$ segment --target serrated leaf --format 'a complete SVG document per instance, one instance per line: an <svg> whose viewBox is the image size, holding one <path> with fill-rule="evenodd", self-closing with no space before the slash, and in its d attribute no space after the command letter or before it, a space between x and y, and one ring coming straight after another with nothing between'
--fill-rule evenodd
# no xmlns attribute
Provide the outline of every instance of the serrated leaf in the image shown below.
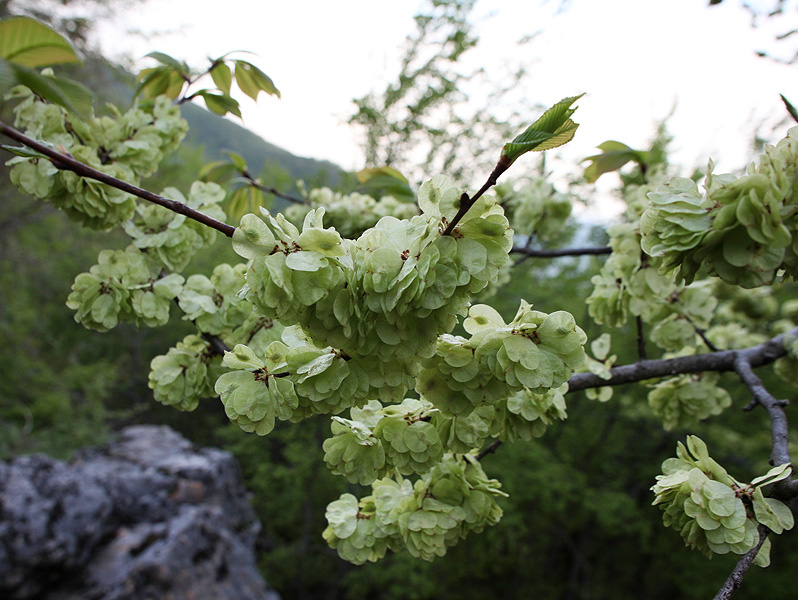
<svg viewBox="0 0 798 600"><path fill-rule="evenodd" d="M29 17L15 17L0 21L0 57L18 65L34 68L49 65L80 62L70 44L65 38L49 27Z"/></svg>
<svg viewBox="0 0 798 600"><path fill-rule="evenodd" d="M526 130L523 141L518 141L518 138L512 142L505 144L502 155L508 157L512 163L519 157L525 153L533 150L539 145L553 137L553 134L546 132Z"/></svg>
<svg viewBox="0 0 798 600"><path fill-rule="evenodd" d="M569 118L576 109L569 107L585 94L581 94L577 96L565 98L550 108L537 120L511 142L505 145L502 152L502 157L508 166L526 152L547 150L563 145L572 139L578 125Z"/></svg>

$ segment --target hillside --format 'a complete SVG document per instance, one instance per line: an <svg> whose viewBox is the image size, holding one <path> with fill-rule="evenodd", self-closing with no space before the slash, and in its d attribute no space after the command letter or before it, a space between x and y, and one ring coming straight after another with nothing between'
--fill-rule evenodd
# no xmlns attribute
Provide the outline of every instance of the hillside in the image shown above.
<svg viewBox="0 0 798 600"><path fill-rule="evenodd" d="M266 168L285 172L289 181L302 179L333 186L339 183L343 170L331 162L297 156L269 142L232 120L223 118L196 104L188 104L181 108L182 114L189 124L190 130L184 146L202 148L205 161L216 161L224 158L223 150L233 151L243 156L254 174L259 175ZM109 102L121 107L129 106L135 89L135 79L128 71L102 58L89 56L83 65L62 68L61 72L68 76L81 81L95 91L100 107Z"/></svg>
<svg viewBox="0 0 798 600"><path fill-rule="evenodd" d="M266 166L278 165L287 172L293 180L302 179L320 179L330 185L335 185L340 179L342 172L341 168L331 162L299 157L266 141L255 133L232 121L218 116L197 105L186 105L182 110L184 118L188 121L190 128L186 143L192 146L202 146L206 160L221 160L225 150L233 151L243 156L254 173L261 173Z"/></svg>

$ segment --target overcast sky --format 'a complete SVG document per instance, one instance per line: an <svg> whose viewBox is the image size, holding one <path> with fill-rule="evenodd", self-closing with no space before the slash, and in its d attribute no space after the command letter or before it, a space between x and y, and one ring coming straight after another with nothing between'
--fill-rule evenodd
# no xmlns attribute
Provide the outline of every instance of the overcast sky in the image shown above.
<svg viewBox="0 0 798 600"><path fill-rule="evenodd" d="M559 0L478 0L476 14L481 43L470 59L496 72L510 55L524 62L532 73L532 100L548 103L586 91L574 119L582 125L575 139L562 150L567 159L577 161L594 152L596 144L614 138L639 148L651 139L656 123L676 108L669 122L677 161L687 167L704 164L711 154L723 172L741 168L750 156L751 131L764 122L771 126L784 115L779 92L798 103L797 68L756 57L754 50L773 46L774 27L752 28L750 15L741 8L741 0L729 0L711 9L704 0L573 0L558 14ZM396 77L403 41L413 27L412 17L422 4L419 0L308 0L293 2L266 0L153 0L102 32L106 53L139 56L158 49L200 67L205 58L238 49L256 53L252 60L270 75L282 93L282 100L261 97L259 104L244 102L244 124L269 141L299 155L332 160L347 169L362 169L363 161L356 132L344 123L353 111L352 99L382 88ZM123 28L137 28L150 34L166 31L173 32L144 39L124 33ZM519 54L517 39L540 30L541 34Z"/></svg>

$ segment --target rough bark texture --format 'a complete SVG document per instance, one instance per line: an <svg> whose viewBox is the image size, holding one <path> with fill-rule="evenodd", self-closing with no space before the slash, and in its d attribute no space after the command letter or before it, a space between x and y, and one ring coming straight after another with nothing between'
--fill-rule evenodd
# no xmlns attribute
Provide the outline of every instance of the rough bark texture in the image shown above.
<svg viewBox="0 0 798 600"><path fill-rule="evenodd" d="M69 464L41 455L24 456L0 465L0 597L9 600L157 600L180 599L205 600L280 600L257 572L253 547L260 526L247 498L236 462L230 454L216 449L195 449L186 439L167 427L139 426L123 429L116 443L82 452Z"/></svg>

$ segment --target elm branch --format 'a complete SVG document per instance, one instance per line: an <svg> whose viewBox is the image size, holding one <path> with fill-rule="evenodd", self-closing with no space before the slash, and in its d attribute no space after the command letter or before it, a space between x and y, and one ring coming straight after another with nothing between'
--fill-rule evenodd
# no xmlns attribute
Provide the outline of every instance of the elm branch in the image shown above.
<svg viewBox="0 0 798 600"><path fill-rule="evenodd" d="M735 363L741 355L753 369L768 364L787 354L784 344L785 338L798 336L798 326L791 331L773 338L759 345L739 350L729 350L672 358L642 360L628 365L617 366L610 369L610 379L604 379L591 373L577 373L569 381L569 392L599 387L620 385L639 382L649 379L709 371L725 372L736 371Z"/></svg>
<svg viewBox="0 0 798 600"><path fill-rule="evenodd" d="M149 191L109 175L75 159L69 155L55 150L49 146L31 138L0 121L0 133L46 156L56 168L73 172L80 176L95 180L145 200L156 204L219 231L228 237L232 237L235 227L216 220L182 203L153 193Z"/></svg>
<svg viewBox="0 0 798 600"><path fill-rule="evenodd" d="M523 260L526 258L553 258L569 256L600 255L610 254L613 248L607 247L571 248L561 249L535 249L518 246L514 246L509 252L524 255Z"/></svg>

